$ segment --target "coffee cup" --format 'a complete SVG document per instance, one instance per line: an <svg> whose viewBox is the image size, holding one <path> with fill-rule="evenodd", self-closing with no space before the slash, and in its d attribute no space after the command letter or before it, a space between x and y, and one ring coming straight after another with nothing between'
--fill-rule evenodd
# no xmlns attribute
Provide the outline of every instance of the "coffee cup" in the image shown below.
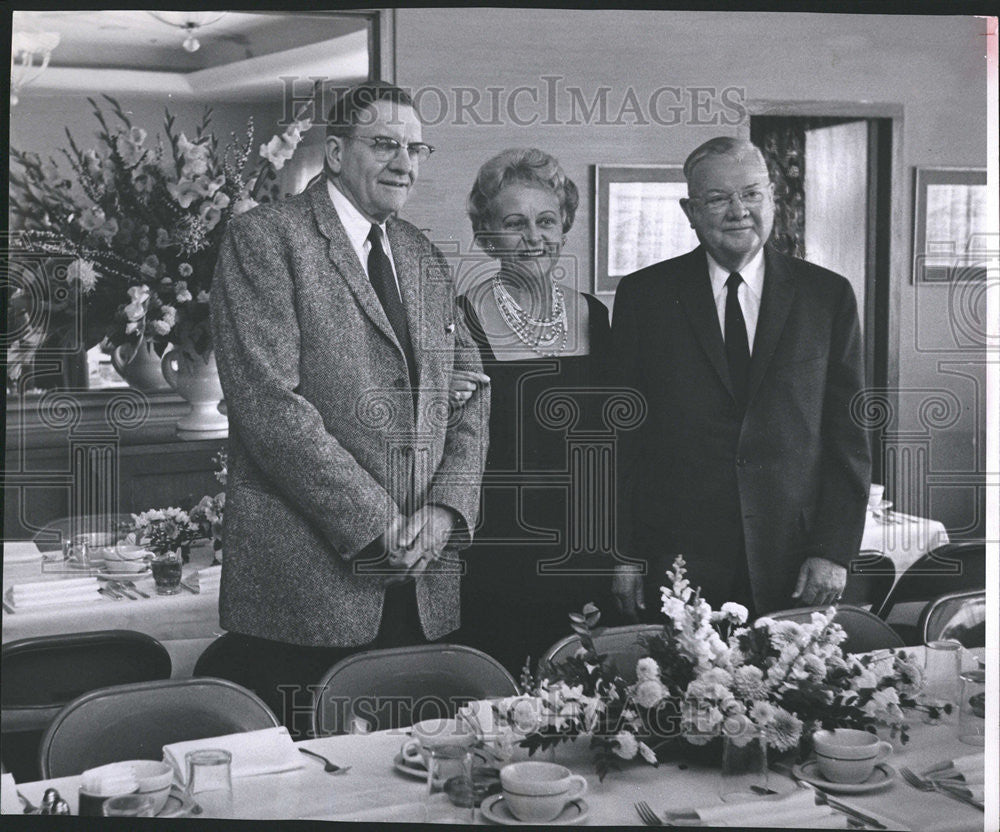
<svg viewBox="0 0 1000 832"><path fill-rule="evenodd" d="M868 501L868 509L873 510L878 509L882 503L884 494L885 486L880 484L873 484L870 485Z"/></svg>
<svg viewBox="0 0 1000 832"><path fill-rule="evenodd" d="M587 781L582 776L573 774L566 767L553 763L537 761L525 761L506 765L499 771L505 804L517 820L530 823L547 823L556 819L570 802L587 793Z"/></svg>
<svg viewBox="0 0 1000 832"><path fill-rule="evenodd" d="M877 763L887 758L892 752L892 744L880 740L875 734L863 730L838 728L833 730L821 730L813 733L813 743L820 772L824 778L832 782L852 784L864 782L870 778Z"/></svg>
<svg viewBox="0 0 1000 832"><path fill-rule="evenodd" d="M448 746L455 747L470 747L476 740L476 735L465 722L454 719L430 719L415 723L411 728L412 739L405 742L401 748L401 755L406 764L429 767L432 749Z"/></svg>
<svg viewBox="0 0 1000 832"><path fill-rule="evenodd" d="M102 816L104 802L109 798L132 794L139 790L139 782L129 764L114 763L84 771L81 775L78 804L78 813L82 816Z"/></svg>

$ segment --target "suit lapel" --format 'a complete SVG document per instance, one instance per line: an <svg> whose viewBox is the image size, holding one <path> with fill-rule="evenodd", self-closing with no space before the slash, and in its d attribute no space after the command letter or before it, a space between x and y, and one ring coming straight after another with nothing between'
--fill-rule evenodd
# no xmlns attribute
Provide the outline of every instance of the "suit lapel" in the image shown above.
<svg viewBox="0 0 1000 832"><path fill-rule="evenodd" d="M425 357L430 335L424 328L428 326L430 318L429 310L423 307L425 297L432 294L421 286L422 272L426 265L422 260L420 250L409 234L404 234L396 221L390 220L387 224L386 228L407 321L413 355L421 388L427 383L423 376Z"/></svg>
<svg viewBox="0 0 1000 832"><path fill-rule="evenodd" d="M775 353L778 341L787 319L795 292L794 280L787 260L769 246L765 246L765 277L760 311L756 329L750 367L750 375L748 391L748 402L752 400Z"/></svg>
<svg viewBox="0 0 1000 832"><path fill-rule="evenodd" d="M706 256L703 247L700 246L688 255L691 259L688 268L683 270L678 290L684 309L690 320L697 339L731 396L733 393L723 339L719 323L718 314L712 293Z"/></svg>
<svg viewBox="0 0 1000 832"><path fill-rule="evenodd" d="M329 241L328 256L345 280L361 308L384 335L402 351L394 332L375 291L363 270L329 196L325 178L310 188L310 195L313 211L319 230Z"/></svg>

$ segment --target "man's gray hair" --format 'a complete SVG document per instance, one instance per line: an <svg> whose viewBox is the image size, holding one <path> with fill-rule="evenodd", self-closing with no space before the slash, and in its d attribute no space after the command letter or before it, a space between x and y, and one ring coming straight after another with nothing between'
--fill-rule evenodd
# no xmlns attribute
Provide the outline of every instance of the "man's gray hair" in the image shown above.
<svg viewBox="0 0 1000 832"><path fill-rule="evenodd" d="M764 155L760 149L749 140L726 136L721 136L709 140L697 147L687 158L683 166L683 172L686 180L690 182L695 168L708 157L729 155L738 157L748 153L754 153L765 168L767 167Z"/></svg>

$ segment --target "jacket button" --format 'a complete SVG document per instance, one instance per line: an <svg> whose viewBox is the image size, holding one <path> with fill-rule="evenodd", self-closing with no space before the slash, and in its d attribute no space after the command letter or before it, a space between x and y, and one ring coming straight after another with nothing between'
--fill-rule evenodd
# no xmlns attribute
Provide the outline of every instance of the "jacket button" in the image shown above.
<svg viewBox="0 0 1000 832"><path fill-rule="evenodd" d="M736 458L736 463L738 467L743 467L748 463L745 457L740 456Z"/></svg>

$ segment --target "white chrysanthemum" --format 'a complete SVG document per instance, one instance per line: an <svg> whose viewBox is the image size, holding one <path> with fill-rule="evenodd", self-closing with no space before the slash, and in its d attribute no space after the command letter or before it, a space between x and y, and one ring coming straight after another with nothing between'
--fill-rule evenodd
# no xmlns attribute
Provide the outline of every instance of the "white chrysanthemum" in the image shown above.
<svg viewBox="0 0 1000 832"><path fill-rule="evenodd" d="M736 623L741 624L745 623L748 619L749 611L745 606L734 602L725 602L721 608L721 612L732 618Z"/></svg>
<svg viewBox="0 0 1000 832"><path fill-rule="evenodd" d="M72 281L79 283L81 289L86 293L91 292L96 285L97 277L93 264L85 260L77 259L72 262L67 269L67 278Z"/></svg>
<svg viewBox="0 0 1000 832"><path fill-rule="evenodd" d="M769 746L779 751L786 751L795 747L801 738L803 723L794 715L780 706L775 706L773 720L763 728L763 734Z"/></svg>
<svg viewBox="0 0 1000 832"><path fill-rule="evenodd" d="M913 661L897 657L894 668L897 689L905 695L913 696L920 692L924 685L924 672L922 667Z"/></svg>
<svg viewBox="0 0 1000 832"><path fill-rule="evenodd" d="M759 700L767 697L767 687L764 681L763 671L758 667L751 665L744 665L735 670L733 676L734 691L740 696L749 700Z"/></svg>
<svg viewBox="0 0 1000 832"><path fill-rule="evenodd" d="M659 666L655 659L649 657L645 657L638 660L636 667L637 679L642 680L647 680L652 679L659 680L661 671Z"/></svg>
<svg viewBox="0 0 1000 832"><path fill-rule="evenodd" d="M634 698L637 704L642 707L648 709L655 707L658 704L668 695L668 691L658 679L645 679L638 682L635 688L634 694Z"/></svg>
<svg viewBox="0 0 1000 832"><path fill-rule="evenodd" d="M749 715L753 722L759 726L763 726L772 722L775 716L775 707L769 701L759 700L753 702L749 709Z"/></svg>
<svg viewBox="0 0 1000 832"><path fill-rule="evenodd" d="M614 749L614 754L624 759L630 760L634 758L638 751L638 742L634 734L624 731L617 734L614 738L619 745Z"/></svg>

